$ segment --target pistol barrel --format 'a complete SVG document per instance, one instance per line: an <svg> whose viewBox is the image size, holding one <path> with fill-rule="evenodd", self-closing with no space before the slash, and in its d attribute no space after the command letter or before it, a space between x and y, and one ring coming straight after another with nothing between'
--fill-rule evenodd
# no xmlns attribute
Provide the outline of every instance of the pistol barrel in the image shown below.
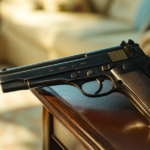
<svg viewBox="0 0 150 150"><path fill-rule="evenodd" d="M1 83L2 89L4 93L9 92L21 90L24 90L29 89L28 81L24 80L14 80L14 81L2 83L2 85Z"/></svg>

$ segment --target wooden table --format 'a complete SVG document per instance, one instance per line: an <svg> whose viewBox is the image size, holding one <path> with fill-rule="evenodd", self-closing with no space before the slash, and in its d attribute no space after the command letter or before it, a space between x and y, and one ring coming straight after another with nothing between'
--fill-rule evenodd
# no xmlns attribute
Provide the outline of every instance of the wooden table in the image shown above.
<svg viewBox="0 0 150 150"><path fill-rule="evenodd" d="M58 85L60 86L46 87L42 88L32 89L32 91L38 98L43 104L43 150L58 150L62 149L67 150L79 150L90 149L97 150L101 149L112 150L116 149L119 150L150 150L150 127L149 123L137 110L130 102L127 98L122 95L118 93L114 93L107 96L96 98L89 98L82 95L78 89L72 86L68 85ZM96 91L95 84L91 83L88 88ZM105 89L109 88L109 84L106 85Z"/></svg>

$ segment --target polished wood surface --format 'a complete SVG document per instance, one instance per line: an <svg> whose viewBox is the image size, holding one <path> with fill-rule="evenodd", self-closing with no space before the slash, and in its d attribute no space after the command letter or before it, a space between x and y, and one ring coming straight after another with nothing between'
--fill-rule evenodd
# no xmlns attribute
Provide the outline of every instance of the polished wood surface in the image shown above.
<svg viewBox="0 0 150 150"><path fill-rule="evenodd" d="M72 132L88 149L106 149L111 150L109 149L126 150L150 150L150 129L149 123L139 112L131 103L126 97L118 93L114 93L107 96L96 98L89 98L82 95L78 89L69 85L60 85L58 86L48 87L33 89L32 92L36 95L46 108ZM87 88L87 89L96 91L95 83L91 83ZM105 89L110 88L109 83L105 85Z"/></svg>

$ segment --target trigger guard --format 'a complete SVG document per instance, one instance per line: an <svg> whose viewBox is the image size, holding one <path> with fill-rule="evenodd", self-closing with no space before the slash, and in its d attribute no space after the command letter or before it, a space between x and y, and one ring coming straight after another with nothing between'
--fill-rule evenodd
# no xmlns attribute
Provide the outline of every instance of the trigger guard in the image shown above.
<svg viewBox="0 0 150 150"><path fill-rule="evenodd" d="M96 78L96 80L99 86L99 89L93 94L98 94L102 89L103 85L101 81L100 80Z"/></svg>
<svg viewBox="0 0 150 150"><path fill-rule="evenodd" d="M81 92L83 94L88 97L98 97L105 96L114 92L116 92L116 89L113 85L111 89L111 90L105 93L98 94L101 90L103 86L102 82L107 78L105 77L100 78L102 77L98 78L96 78L96 80L99 85L99 89L93 94L89 94L84 91L82 87L82 86L87 80L84 81L80 80L77 81L77 80L73 82L68 82L69 84L74 86L78 88ZM107 77L113 82L113 81L108 75ZM91 82L93 80L94 81L92 78Z"/></svg>

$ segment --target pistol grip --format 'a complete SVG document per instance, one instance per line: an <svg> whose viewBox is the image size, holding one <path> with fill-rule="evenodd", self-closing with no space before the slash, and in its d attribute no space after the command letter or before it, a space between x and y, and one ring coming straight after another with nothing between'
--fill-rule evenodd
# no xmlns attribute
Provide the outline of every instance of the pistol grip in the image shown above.
<svg viewBox="0 0 150 150"><path fill-rule="evenodd" d="M116 71L116 69L115 69L111 71L113 75L114 75L118 82L119 80L120 82L121 85L117 87L119 91L129 98L130 100L143 115L150 121L150 79L144 74L139 70L138 70L136 65L136 68L134 64L131 64L129 71L130 72L125 73L121 73L121 71ZM122 69L124 69L123 66Z"/></svg>

